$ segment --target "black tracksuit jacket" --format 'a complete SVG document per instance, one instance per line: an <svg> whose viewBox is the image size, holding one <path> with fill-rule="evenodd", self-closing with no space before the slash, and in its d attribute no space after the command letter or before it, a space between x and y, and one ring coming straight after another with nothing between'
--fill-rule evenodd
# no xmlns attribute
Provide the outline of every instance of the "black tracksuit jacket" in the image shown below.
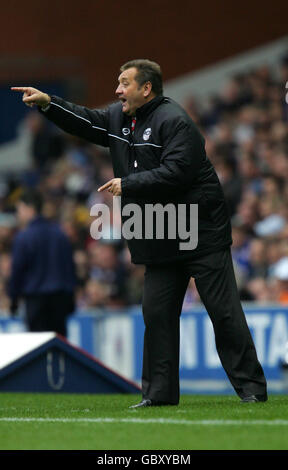
<svg viewBox="0 0 288 470"><path fill-rule="evenodd" d="M187 211L187 232L189 233L189 224L190 204L198 204L198 243L195 249L180 249L178 236L174 239L155 239L145 239L144 229L145 219L143 214L143 238L128 240L132 263L139 264L172 263L195 259L210 253L216 252L232 244L230 218L221 186L216 173L205 152L205 142L194 123L184 110L170 98L159 96L137 109L135 130L133 136L130 130L132 118L122 112L122 103L114 103L104 109L91 109L68 102L52 95L50 108L44 112L39 108L46 117L68 133L78 136L98 145L110 148L115 177L121 178L122 192L122 207L129 203L138 204L143 210L146 204L166 204L173 203L177 209L178 204L185 204Z"/></svg>

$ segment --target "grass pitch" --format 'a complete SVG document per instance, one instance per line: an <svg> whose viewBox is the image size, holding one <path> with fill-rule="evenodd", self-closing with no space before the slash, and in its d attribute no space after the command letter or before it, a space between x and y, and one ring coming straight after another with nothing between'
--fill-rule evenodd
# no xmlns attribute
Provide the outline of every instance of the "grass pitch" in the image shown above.
<svg viewBox="0 0 288 470"><path fill-rule="evenodd" d="M0 450L7 450L223 450L288 450L288 397L279 395L270 396L267 403L241 404L237 396L208 396L182 395L179 406L155 407L131 410L127 407L141 400L139 395L97 395L0 393Z"/></svg>

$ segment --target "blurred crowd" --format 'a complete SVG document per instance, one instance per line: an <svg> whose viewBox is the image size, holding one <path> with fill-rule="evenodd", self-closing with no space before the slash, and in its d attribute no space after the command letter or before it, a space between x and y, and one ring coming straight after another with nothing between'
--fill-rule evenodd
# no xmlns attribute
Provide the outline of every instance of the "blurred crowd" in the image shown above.
<svg viewBox="0 0 288 470"><path fill-rule="evenodd" d="M231 77L218 95L210 97L207 103L198 103L194 98L188 99L185 108L201 129L206 139L206 151L215 168L222 185L228 203L231 216L233 241L232 252L238 287L242 301L257 301L263 303L288 303L288 100L286 99L288 78L288 55L281 60L277 67L269 67L265 65ZM194 288L194 299L198 298Z"/></svg>
<svg viewBox="0 0 288 470"><path fill-rule="evenodd" d="M232 251L238 287L242 301L257 301L263 303L288 303L288 105L285 100L288 77L288 55L273 69L265 65L229 78L217 95L208 97L206 101L198 101L193 95L184 102L185 109L197 124L205 138L207 155L212 162L221 181L231 214L233 242ZM103 227L105 239L95 240L90 233L93 217L89 214L94 203L106 203L112 209L112 195L107 192L98 193L97 188L113 177L109 151L62 132L50 123L37 111L32 110L24 120L31 137L30 144L31 166L24 171L0 174L0 315L8 314L10 301L6 292L11 266L11 249L14 237L19 229L15 213L15 205L24 189L28 187L38 188L45 198L44 215L59 222L73 245L77 279L76 305L78 311L96 310L103 307L117 309L141 303L144 272L144 267L132 265L125 240L114 239L108 227ZM184 302L185 309L200 301L192 278Z"/></svg>

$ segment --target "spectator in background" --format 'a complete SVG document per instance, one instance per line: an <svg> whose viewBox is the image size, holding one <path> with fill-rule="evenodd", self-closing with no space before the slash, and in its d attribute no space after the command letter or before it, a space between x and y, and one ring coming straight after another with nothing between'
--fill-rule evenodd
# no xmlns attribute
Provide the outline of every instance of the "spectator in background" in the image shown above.
<svg viewBox="0 0 288 470"><path fill-rule="evenodd" d="M251 240L249 250L250 271L249 275L250 279L261 278L267 278L267 272L268 268L267 263L266 248L266 244L264 240L260 238L255 238Z"/></svg>
<svg viewBox="0 0 288 470"><path fill-rule="evenodd" d="M35 169L40 172L47 171L51 164L59 158L63 152L65 147L66 141L62 133L60 133L53 125L53 127L47 123L39 113L33 112L28 115L27 122L31 132L32 137L31 148L31 153Z"/></svg>
<svg viewBox="0 0 288 470"><path fill-rule="evenodd" d="M246 292L250 294L250 298L247 298L247 300L252 300L252 301L261 303L265 304L273 302L273 300L275 300L272 288L270 284L270 283L265 282L267 281L263 278L259 277L260 278L255 278L251 280L247 283L246 290Z"/></svg>
<svg viewBox="0 0 288 470"><path fill-rule="evenodd" d="M107 297L107 305L111 307L118 307L123 306L123 302L126 297L126 289L125 282L126 270L124 265L119 258L116 246L112 243L107 243L96 241L89 244L88 250L90 262L91 276L92 279L104 284L110 286L110 291Z"/></svg>
<svg viewBox="0 0 288 470"><path fill-rule="evenodd" d="M245 152L242 152L241 156L239 159L239 171L241 176L242 186L242 191L241 196L246 190L250 191L255 194L258 194L261 188L262 179L261 178L261 173L259 168L259 164L254 153L249 151Z"/></svg>
<svg viewBox="0 0 288 470"><path fill-rule="evenodd" d="M284 304L287 305L288 303L288 257L286 256L280 259L274 266L274 270L273 275L276 280L276 294L277 296L276 301L280 303L280 304Z"/></svg>
<svg viewBox="0 0 288 470"><path fill-rule="evenodd" d="M232 250L232 256L235 270L237 274L237 283L239 284L245 282L249 277L251 267L250 264L250 250L251 236L246 226L243 222L241 218L234 216L232 219L232 237L233 241Z"/></svg>
<svg viewBox="0 0 288 470"><path fill-rule="evenodd" d="M237 168L236 163L234 159L230 157L222 157L215 166L216 171L220 180L223 190L228 206L231 218L236 212L237 207L240 202L241 198L242 187L241 180L237 174Z"/></svg>
<svg viewBox="0 0 288 470"><path fill-rule="evenodd" d="M99 308L103 308L109 306L109 302L111 294L111 288L109 283L103 281L99 281L95 279L89 279L85 286L85 295L83 301L83 308L86 310L92 310L94 311Z"/></svg>
<svg viewBox="0 0 288 470"><path fill-rule="evenodd" d="M11 278L9 284L9 292L12 302L10 311L15 312L19 298L23 298L25 303L27 324L30 331L54 331L66 337L66 317L74 311L74 301L75 277L73 257L71 246L67 238L57 225L44 218L41 214L43 202L40 193L31 190L23 193L17 205L17 214L22 229L16 236L13 243Z"/></svg>

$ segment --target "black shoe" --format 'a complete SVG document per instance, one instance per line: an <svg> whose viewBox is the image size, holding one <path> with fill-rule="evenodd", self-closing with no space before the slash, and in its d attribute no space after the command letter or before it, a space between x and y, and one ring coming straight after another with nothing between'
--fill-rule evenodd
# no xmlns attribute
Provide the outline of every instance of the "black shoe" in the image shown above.
<svg viewBox="0 0 288 470"><path fill-rule="evenodd" d="M129 406L130 409L138 408L143 407L155 406L159 406L172 405L172 403L164 402L157 401L149 399L141 399L143 400L139 403L134 405Z"/></svg>
<svg viewBox="0 0 288 470"><path fill-rule="evenodd" d="M264 402L268 400L268 398L267 394L263 394L265 395L254 395L246 396L242 398L241 403L251 403Z"/></svg>
<svg viewBox="0 0 288 470"><path fill-rule="evenodd" d="M259 401L256 397L255 395L250 395L252 396L247 396L242 398L241 403L255 403Z"/></svg>
<svg viewBox="0 0 288 470"><path fill-rule="evenodd" d="M152 400L148 399L143 399L140 403L133 405L129 406L130 409L138 408L143 407L153 406L153 404Z"/></svg>
<svg viewBox="0 0 288 470"><path fill-rule="evenodd" d="M268 396L266 392L265 394L260 395L256 395L257 400L260 402L266 402L268 400Z"/></svg>

